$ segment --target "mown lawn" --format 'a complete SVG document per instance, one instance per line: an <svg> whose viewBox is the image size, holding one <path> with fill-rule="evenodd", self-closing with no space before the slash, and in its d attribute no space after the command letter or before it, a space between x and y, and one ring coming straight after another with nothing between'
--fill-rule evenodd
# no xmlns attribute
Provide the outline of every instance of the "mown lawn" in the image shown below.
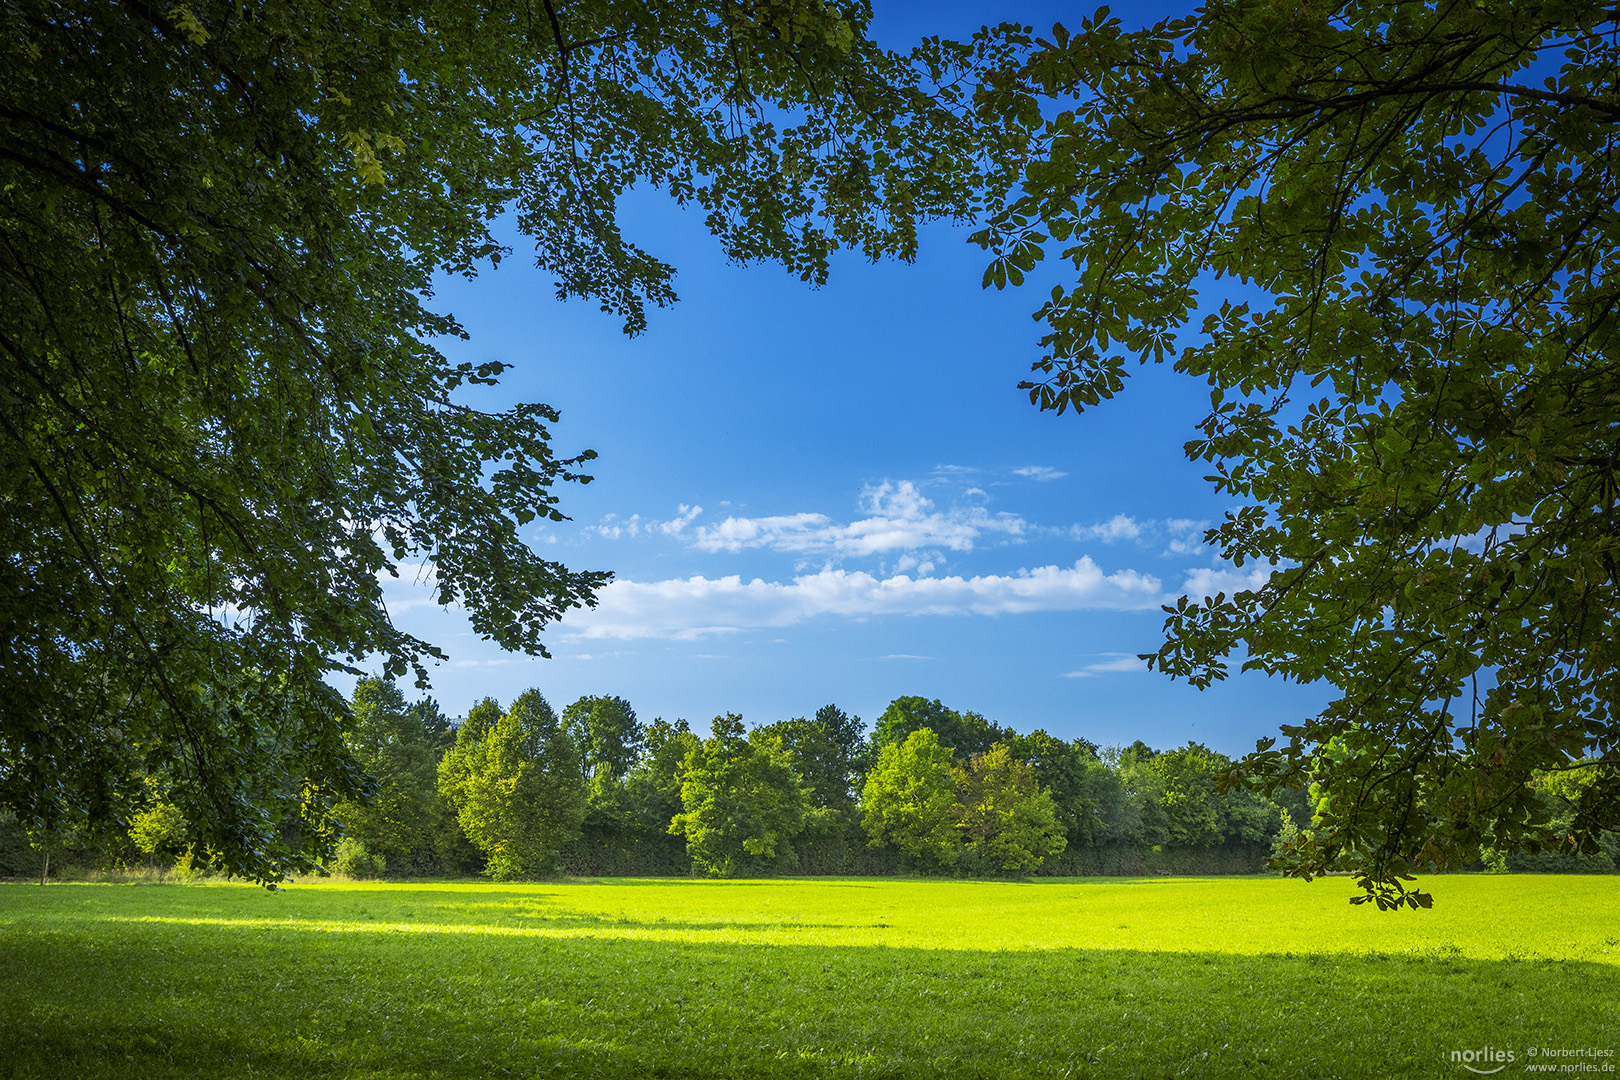
<svg viewBox="0 0 1620 1080"><path fill-rule="evenodd" d="M1524 1075L1529 1047L1620 1049L1620 877L1476 877L1427 878L1436 910L1387 914L1349 906L1347 882L1255 879L1043 880L1024 884L860 879L743 881L633 880L569 883L299 883L279 893L225 884L0 886L0 1075L25 1077L481 1077L490 1076L653 1077L1467 1076L1450 1051L1488 1047L1515 1052L1503 1076ZM1582 1059L1603 1070L1619 1057Z"/></svg>

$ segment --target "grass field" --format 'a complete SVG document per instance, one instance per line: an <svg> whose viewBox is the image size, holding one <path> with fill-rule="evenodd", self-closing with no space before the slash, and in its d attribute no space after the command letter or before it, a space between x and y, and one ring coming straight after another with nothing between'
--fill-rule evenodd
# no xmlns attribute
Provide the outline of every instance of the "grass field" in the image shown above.
<svg viewBox="0 0 1620 1080"><path fill-rule="evenodd" d="M1451 1051L1512 1051L1502 1077L1554 1060L1612 1072L1620 1050L1620 877L1477 876L1426 879L1436 910L1392 915L1348 906L1349 883L1268 878L1044 880L1028 883L830 879L752 881L630 880L522 885L306 883L278 892L225 884L0 886L0 1076L37 1077L657 1077L1470 1076ZM1597 1049L1598 1057L1548 1058L1559 1049Z"/></svg>

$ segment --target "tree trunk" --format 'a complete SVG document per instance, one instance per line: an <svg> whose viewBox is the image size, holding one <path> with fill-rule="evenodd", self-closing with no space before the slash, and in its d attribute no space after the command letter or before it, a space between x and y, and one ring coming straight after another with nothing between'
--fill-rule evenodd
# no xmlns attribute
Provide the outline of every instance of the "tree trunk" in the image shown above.
<svg viewBox="0 0 1620 1080"><path fill-rule="evenodd" d="M43 861L41 883L42 886L46 885L48 876L50 861L49 851L47 847L43 851Z"/></svg>

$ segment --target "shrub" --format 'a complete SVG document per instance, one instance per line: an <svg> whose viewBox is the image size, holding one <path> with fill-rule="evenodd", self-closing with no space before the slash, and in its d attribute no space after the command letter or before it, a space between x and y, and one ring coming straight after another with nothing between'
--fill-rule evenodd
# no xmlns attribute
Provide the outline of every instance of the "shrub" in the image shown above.
<svg viewBox="0 0 1620 1080"><path fill-rule="evenodd" d="M370 853L363 842L349 836L339 842L330 867L335 872L354 879L368 879L380 876L385 868L385 859L381 856Z"/></svg>

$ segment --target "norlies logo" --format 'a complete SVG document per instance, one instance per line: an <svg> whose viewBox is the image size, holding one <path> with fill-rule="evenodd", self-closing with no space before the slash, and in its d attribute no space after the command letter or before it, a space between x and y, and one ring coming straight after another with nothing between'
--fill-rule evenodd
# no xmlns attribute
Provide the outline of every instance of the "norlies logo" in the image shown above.
<svg viewBox="0 0 1620 1080"><path fill-rule="evenodd" d="M1487 1046L1480 1049L1454 1050L1450 1052L1450 1061L1460 1064L1466 1069L1477 1074L1488 1075L1500 1072L1510 1063L1514 1061L1516 1056L1513 1051L1498 1049ZM1475 1067L1491 1065L1495 1067Z"/></svg>

